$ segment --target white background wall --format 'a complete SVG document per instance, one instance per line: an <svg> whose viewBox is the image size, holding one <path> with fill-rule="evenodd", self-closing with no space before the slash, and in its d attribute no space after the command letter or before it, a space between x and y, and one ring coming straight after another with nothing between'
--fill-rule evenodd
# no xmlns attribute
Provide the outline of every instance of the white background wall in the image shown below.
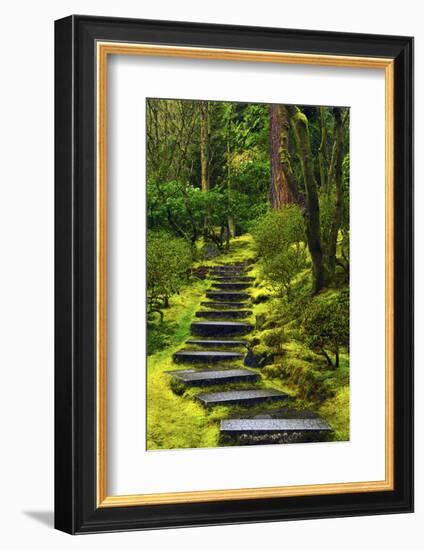
<svg viewBox="0 0 424 550"><path fill-rule="evenodd" d="M422 286L416 287L416 394L416 513L412 515L389 516L219 527L73 537L52 530L53 482L53 86L53 20L72 13L331 30L412 35L416 36L416 201L418 213L424 200L422 151L424 146L423 121L424 75L424 28L420 4L412 0L376 2L361 0L346 2L323 0L298 0L290 3L279 0L215 0L207 3L197 0L157 0L143 3L126 0L43 1L33 2L16 0L2 7L0 82L0 190L0 367L2 376L0 386L0 542L7 550L29 545L36 548L133 548L142 546L153 548L228 548L235 545L248 549L264 546L321 550L383 547L387 550L403 548L422 549L424 513L423 458L424 451L423 360L422 335L424 327ZM423 255L424 219L418 214L416 224L416 281L423 281Z"/></svg>

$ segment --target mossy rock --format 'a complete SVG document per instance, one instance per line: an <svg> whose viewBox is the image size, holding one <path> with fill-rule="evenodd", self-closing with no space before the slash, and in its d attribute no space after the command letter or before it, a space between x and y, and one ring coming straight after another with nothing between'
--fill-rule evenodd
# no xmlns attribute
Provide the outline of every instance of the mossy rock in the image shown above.
<svg viewBox="0 0 424 550"><path fill-rule="evenodd" d="M257 304L266 302L270 300L270 297L268 293L264 292L258 292L253 295L252 296L252 302L255 304Z"/></svg>
<svg viewBox="0 0 424 550"><path fill-rule="evenodd" d="M259 353L255 352L251 349L249 349L244 359L244 365L253 368L261 368L268 364L272 363L273 359L273 354L268 351L264 351Z"/></svg>
<svg viewBox="0 0 424 550"><path fill-rule="evenodd" d="M185 393L187 388L184 383L183 383L179 380L173 377L172 377L170 381L170 386L173 393L178 396L183 396Z"/></svg>

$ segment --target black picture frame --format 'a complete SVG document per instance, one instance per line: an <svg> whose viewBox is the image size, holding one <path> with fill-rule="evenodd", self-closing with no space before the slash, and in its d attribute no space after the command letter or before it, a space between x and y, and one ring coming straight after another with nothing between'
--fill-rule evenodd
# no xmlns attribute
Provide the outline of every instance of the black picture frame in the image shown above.
<svg viewBox="0 0 424 550"><path fill-rule="evenodd" d="M82 16L74 15L55 22L55 516L55 528L72 534L97 532L272 521L409 512L413 511L413 39L409 37L234 26ZM98 508L96 502L96 164L95 44L98 40L274 51L368 57L389 57L395 61L395 92L394 127L395 147L394 178L395 292L394 417L395 489L389 491L156 505Z"/></svg>

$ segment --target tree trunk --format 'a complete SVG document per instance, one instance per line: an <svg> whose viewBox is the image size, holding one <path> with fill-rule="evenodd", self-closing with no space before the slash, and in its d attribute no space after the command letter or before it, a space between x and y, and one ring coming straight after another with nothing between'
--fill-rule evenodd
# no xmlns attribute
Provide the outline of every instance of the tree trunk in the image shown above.
<svg viewBox="0 0 424 550"><path fill-rule="evenodd" d="M207 192L209 189L208 158L208 151L209 147L208 140L209 142L208 121L208 101L200 101L200 143L201 165L201 188L203 192Z"/></svg>
<svg viewBox="0 0 424 550"><path fill-rule="evenodd" d="M337 243L339 230L342 222L344 198L343 181L343 160L344 156L343 137L343 125L341 109L335 107L334 112L335 119L334 134L333 156L334 160L332 163L333 167L331 174L335 184L336 194L334 209L327 247L327 267L330 278L334 277L336 263Z"/></svg>
<svg viewBox="0 0 424 550"><path fill-rule="evenodd" d="M281 119L280 117L281 130L280 134L281 146L279 153L279 158L290 193L293 202L299 205L304 213L306 206L306 201L304 195L299 189L297 182L292 170L291 165L289 151L289 139L290 117L288 109L285 105L280 105L280 111Z"/></svg>
<svg viewBox="0 0 424 550"><path fill-rule="evenodd" d="M291 193L289 187L280 157L280 152L283 148L282 140L286 140L285 147L287 151L287 129L282 127L282 117L281 106L274 104L269 104L270 126L270 148L271 170L271 182L269 192L269 200L273 209L276 210L294 201Z"/></svg>
<svg viewBox="0 0 424 550"><path fill-rule="evenodd" d="M231 127L231 121L229 117L227 127L227 189L228 207L231 213L232 188L231 183L231 149L230 145ZM235 223L233 215L229 213L227 221L228 225L227 248L229 248L230 238L235 237Z"/></svg>
<svg viewBox="0 0 424 550"><path fill-rule="evenodd" d="M324 348L321 348L320 352L325 358L329 366L333 369L334 367L333 363L330 357L327 352L326 352Z"/></svg>
<svg viewBox="0 0 424 550"><path fill-rule="evenodd" d="M307 118L299 108L291 106L288 109L295 136L298 155L300 160L302 173L306 194L306 209L304 214L306 229L306 234L309 251L311 255L313 267L313 293L316 294L327 284L326 270L324 262L321 239L320 214L318 191L314 173L313 160L311 149L309 130Z"/></svg>
<svg viewBox="0 0 424 550"><path fill-rule="evenodd" d="M328 192L328 172L327 149L327 132L325 120L325 107L319 107L320 122L321 136L321 140L318 153L319 160L320 174L320 181L321 189L326 195Z"/></svg>

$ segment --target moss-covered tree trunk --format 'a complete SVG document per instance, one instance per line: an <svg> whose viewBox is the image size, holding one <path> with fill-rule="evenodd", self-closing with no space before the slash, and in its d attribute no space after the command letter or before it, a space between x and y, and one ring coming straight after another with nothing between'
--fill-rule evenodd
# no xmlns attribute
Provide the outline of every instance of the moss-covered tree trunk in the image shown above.
<svg viewBox="0 0 424 550"><path fill-rule="evenodd" d="M327 148L327 129L325 119L325 107L319 107L319 117L320 123L321 139L319 147L318 153L320 172L320 180L321 188L324 193L328 193L328 171Z"/></svg>
<svg viewBox="0 0 424 550"><path fill-rule="evenodd" d="M313 269L313 292L317 293L326 286L328 280L326 266L325 268L321 239L320 210L317 184L315 179L313 161L310 139L308 120L305 114L298 107L290 106L288 111L296 142L297 152L300 160L302 175L304 183L306 195L306 207L304 211L305 224L308 247L312 259Z"/></svg>
<svg viewBox="0 0 424 550"><path fill-rule="evenodd" d="M334 130L334 140L332 158L332 167L329 175L333 181L328 182L332 185L334 180L335 192L336 192L334 208L327 246L326 245L327 259L327 267L330 278L334 277L336 262L337 244L338 234L341 226L343 215L344 196L343 183L343 160L344 156L343 133L343 124L341 108L334 108L334 115L335 119Z"/></svg>
<svg viewBox="0 0 424 550"><path fill-rule="evenodd" d="M201 167L201 188L203 192L207 192L209 190L208 157L208 143L209 139L208 122L208 101L201 101L199 106L200 114L200 145Z"/></svg>
<svg viewBox="0 0 424 550"><path fill-rule="evenodd" d="M229 250L230 238L235 236L236 231L234 218L231 212L232 208L232 192L231 169L231 118L229 116L227 126L227 138L226 142L227 150L227 191L228 209L229 213L227 219L227 227L228 231L227 242L227 247Z"/></svg>
<svg viewBox="0 0 424 550"><path fill-rule="evenodd" d="M280 109L280 140L279 159L288 187L292 201L298 204L304 212L306 205L305 198L302 192L299 188L298 184L292 170L290 159L289 148L290 115L287 106L281 104Z"/></svg>
<svg viewBox="0 0 424 550"><path fill-rule="evenodd" d="M271 179L269 193L269 199L272 209L277 210L294 201L290 191L280 158L280 152L283 147L282 141L287 137L287 131L282 125L282 114L281 105L269 104L270 140Z"/></svg>
<svg viewBox="0 0 424 550"><path fill-rule="evenodd" d="M340 346L336 345L335 354L335 368L338 369L340 365L340 352L339 347Z"/></svg>

